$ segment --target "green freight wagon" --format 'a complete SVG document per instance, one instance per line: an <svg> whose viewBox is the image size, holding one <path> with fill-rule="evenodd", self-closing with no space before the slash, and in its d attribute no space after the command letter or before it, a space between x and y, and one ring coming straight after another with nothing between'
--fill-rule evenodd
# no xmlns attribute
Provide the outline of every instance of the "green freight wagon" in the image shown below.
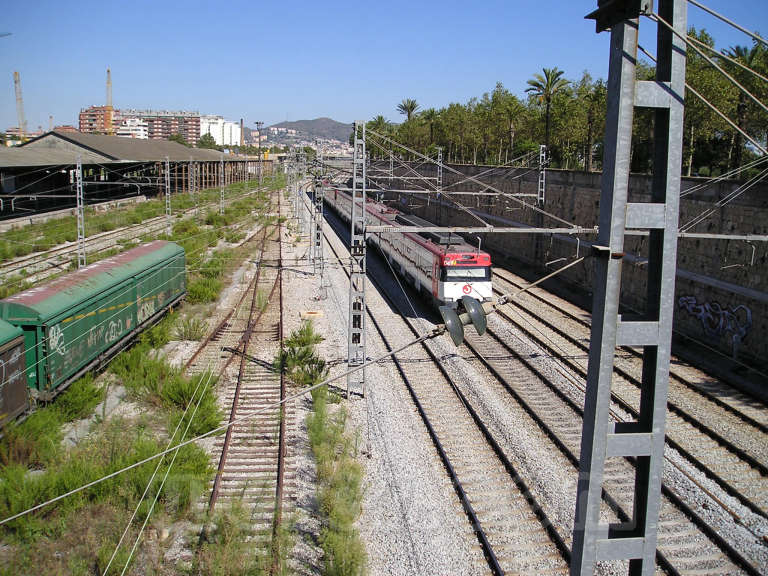
<svg viewBox="0 0 768 576"><path fill-rule="evenodd" d="M156 321L186 294L185 252L179 245L166 241L154 241L98 262L0 301L0 317L23 330L26 350L26 378L32 396L47 401L89 369L100 367L127 344L142 330Z"/></svg>
<svg viewBox="0 0 768 576"><path fill-rule="evenodd" d="M22 330L0 319L0 427L26 410L28 406L28 393L25 376L24 339Z"/></svg>

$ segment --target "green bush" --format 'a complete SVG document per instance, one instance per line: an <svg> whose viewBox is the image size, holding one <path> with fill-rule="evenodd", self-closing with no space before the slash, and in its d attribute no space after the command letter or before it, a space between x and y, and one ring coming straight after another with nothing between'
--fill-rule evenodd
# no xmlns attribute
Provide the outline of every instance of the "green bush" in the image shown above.
<svg viewBox="0 0 768 576"><path fill-rule="evenodd" d="M178 340L194 340L199 341L204 337L207 331L207 324L203 319L196 317L186 317L176 326L175 335Z"/></svg>
<svg viewBox="0 0 768 576"><path fill-rule="evenodd" d="M89 373L87 375L73 383L65 392L58 397L52 407L58 412L64 422L72 421L84 418L90 415L94 409L104 398L105 394L105 390L94 383L93 374Z"/></svg>
<svg viewBox="0 0 768 576"><path fill-rule="evenodd" d="M153 348L159 349L166 345L170 340L171 330L176 321L176 317L174 313L169 311L164 318L151 328L142 333L140 340Z"/></svg>
<svg viewBox="0 0 768 576"><path fill-rule="evenodd" d="M3 466L20 465L24 467L39 468L54 460L56 456L60 451L60 444L63 436L61 430L62 420L60 414L51 407L44 407L32 413L21 423L12 422L3 429L3 437L0 441L0 462Z"/></svg>
<svg viewBox="0 0 768 576"><path fill-rule="evenodd" d="M187 301L192 304L199 303L207 303L216 301L222 289L222 282L217 279L201 277L197 277L188 282L187 289Z"/></svg>

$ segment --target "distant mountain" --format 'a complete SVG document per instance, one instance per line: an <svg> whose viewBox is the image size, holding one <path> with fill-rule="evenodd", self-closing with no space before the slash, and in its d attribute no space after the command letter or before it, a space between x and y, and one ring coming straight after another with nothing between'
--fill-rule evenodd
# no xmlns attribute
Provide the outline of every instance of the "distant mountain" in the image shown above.
<svg viewBox="0 0 768 576"><path fill-rule="evenodd" d="M288 121L275 124L271 127L293 129L302 136L308 139L319 138L326 138L335 139L346 143L352 131L352 125L342 123L326 117L310 120Z"/></svg>

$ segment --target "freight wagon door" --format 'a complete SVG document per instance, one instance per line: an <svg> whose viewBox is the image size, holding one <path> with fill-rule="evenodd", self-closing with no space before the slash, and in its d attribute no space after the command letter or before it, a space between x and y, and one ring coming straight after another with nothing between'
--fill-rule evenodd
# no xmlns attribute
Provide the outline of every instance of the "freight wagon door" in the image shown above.
<svg viewBox="0 0 768 576"><path fill-rule="evenodd" d="M10 342L0 345L0 426L4 424L26 410L28 403L28 396L24 347L24 338L20 336Z"/></svg>
<svg viewBox="0 0 768 576"><path fill-rule="evenodd" d="M24 346L26 351L25 355L26 359L26 377L27 385L33 389L38 389L39 376L44 368L43 363L39 361L40 356L38 353L38 327L34 325L25 325L21 327L24 333Z"/></svg>

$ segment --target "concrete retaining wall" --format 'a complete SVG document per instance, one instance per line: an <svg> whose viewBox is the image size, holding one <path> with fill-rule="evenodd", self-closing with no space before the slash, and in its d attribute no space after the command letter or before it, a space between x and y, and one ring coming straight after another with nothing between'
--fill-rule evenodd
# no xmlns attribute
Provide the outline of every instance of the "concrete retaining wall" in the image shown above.
<svg viewBox="0 0 768 576"><path fill-rule="evenodd" d="M768 247L766 243L707 239L680 239L678 255L675 329L745 362L765 364L768 360ZM580 172L548 170L544 210L561 219L583 226L597 226L601 175ZM485 234L482 244L515 260L524 262L545 273L573 259L577 251L576 237L553 235ZM717 211L690 231L722 234L768 234L768 185L758 185ZM499 225L563 227L557 220L541 215L510 198L455 195L456 199L490 223ZM622 303L632 309L643 310L645 305L647 238L627 236L622 285ZM447 225L479 225L477 220L446 202L425 201L424 197L399 195L400 207L408 205L411 211L431 221ZM739 185L729 180L681 197L681 226L736 191ZM481 177L483 181L505 193L536 195L538 171L520 169L515 171L499 170ZM469 182L459 183L467 175L475 175L487 170L485 166L458 166L451 166L463 175L443 170L444 189L481 192L487 188ZM565 280L587 291L591 289L593 274L591 259L562 274ZM641 202L650 200L651 176L633 175L630 181L630 200ZM582 256L596 236L582 236L577 247ZM706 181L702 179L683 179L683 192ZM420 168L425 175L436 176L435 166ZM399 181L393 187L408 188L406 181ZM529 204L535 203L535 198L521 198Z"/></svg>

